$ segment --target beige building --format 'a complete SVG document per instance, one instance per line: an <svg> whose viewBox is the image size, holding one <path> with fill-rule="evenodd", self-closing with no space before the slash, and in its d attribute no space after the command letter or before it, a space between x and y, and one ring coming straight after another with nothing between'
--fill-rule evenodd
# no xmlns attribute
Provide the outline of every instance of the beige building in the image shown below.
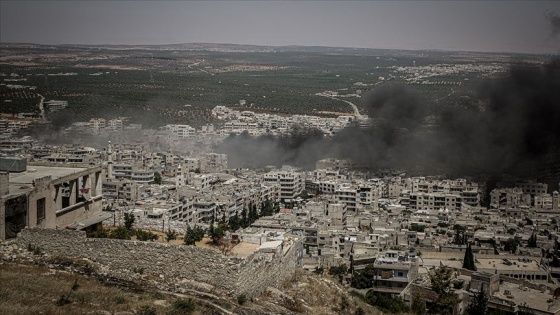
<svg viewBox="0 0 560 315"><path fill-rule="evenodd" d="M12 239L25 227L87 229L96 225L111 216L102 213L102 187L101 166L86 168L53 167L37 166L28 166L26 171L18 173L0 173L0 240Z"/></svg>

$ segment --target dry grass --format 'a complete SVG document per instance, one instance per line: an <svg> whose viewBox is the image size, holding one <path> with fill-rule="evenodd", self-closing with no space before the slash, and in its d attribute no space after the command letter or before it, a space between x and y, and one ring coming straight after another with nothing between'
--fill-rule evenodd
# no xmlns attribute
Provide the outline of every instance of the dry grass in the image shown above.
<svg viewBox="0 0 560 315"><path fill-rule="evenodd" d="M340 285L336 279L326 275L320 276L308 271L298 270L291 279L284 284L282 291L291 297L296 301L295 306L291 305L282 305L287 308L296 311L303 311L307 314L314 315L350 315L354 313L359 306L368 314L374 315L383 314L378 309L352 296Z"/></svg>
<svg viewBox="0 0 560 315"><path fill-rule="evenodd" d="M153 308L157 314L167 314L175 297L168 295L150 291L140 292L133 292L127 289L104 285L92 278L32 265L19 265L0 262L0 314L20 315L35 314L106 314L113 313L134 314L143 307ZM196 310L191 314L209 314L214 311L197 302ZM68 304L61 303L67 298Z"/></svg>

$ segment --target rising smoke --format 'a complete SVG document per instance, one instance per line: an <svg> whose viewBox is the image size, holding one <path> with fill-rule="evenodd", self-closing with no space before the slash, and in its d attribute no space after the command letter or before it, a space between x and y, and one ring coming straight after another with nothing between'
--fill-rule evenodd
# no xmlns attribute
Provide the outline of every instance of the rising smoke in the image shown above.
<svg viewBox="0 0 560 315"><path fill-rule="evenodd" d="M549 22L550 32L549 39L557 37L560 33L560 15L555 12L548 11L546 12L545 13L545 17L548 22Z"/></svg>
<svg viewBox="0 0 560 315"><path fill-rule="evenodd" d="M364 98L366 112L373 120L372 126L367 128L352 126L340 131L331 139L323 139L316 131L297 128L290 135L278 138L267 136L255 138L246 135L229 137L217 150L229 154L230 166L253 167L288 164L310 169L318 159L329 157L350 158L358 165L373 168L392 168L425 173L437 173L461 176L487 174L536 174L539 168L560 151L560 60L554 60L544 65L537 66L514 67L502 78L490 80L481 85L479 92L480 105L467 108L462 107L441 109L435 123L426 123L431 112L427 112L425 108L435 108L421 100L413 91L401 86L380 86L369 92Z"/></svg>

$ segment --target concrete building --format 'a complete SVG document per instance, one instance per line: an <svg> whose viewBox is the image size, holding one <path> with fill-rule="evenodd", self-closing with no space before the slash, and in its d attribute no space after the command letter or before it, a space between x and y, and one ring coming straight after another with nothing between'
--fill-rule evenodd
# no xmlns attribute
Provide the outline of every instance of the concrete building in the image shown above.
<svg viewBox="0 0 560 315"><path fill-rule="evenodd" d="M208 153L201 158L199 168L200 172L209 173L218 173L222 172L226 170L228 166L228 157L226 154ZM189 165L186 167L190 169Z"/></svg>
<svg viewBox="0 0 560 315"><path fill-rule="evenodd" d="M462 200L461 196L451 194L439 193L410 193L410 201L409 205L410 209L415 210L426 210L431 211L443 209L447 209L451 211L460 211L462 207Z"/></svg>
<svg viewBox="0 0 560 315"><path fill-rule="evenodd" d="M106 126L106 120L102 118L93 118L89 120L90 128L94 131L99 131L100 129L104 129Z"/></svg>
<svg viewBox="0 0 560 315"><path fill-rule="evenodd" d="M107 121L107 128L113 130L122 130L123 128L123 120L119 119L112 119Z"/></svg>
<svg viewBox="0 0 560 315"><path fill-rule="evenodd" d="M55 100L51 100L43 103L46 110L50 112L55 112L63 109L67 107L68 106L68 102L67 101Z"/></svg>
<svg viewBox="0 0 560 315"><path fill-rule="evenodd" d="M0 183L0 239L2 240L14 238L25 227L60 228L87 229L108 218L101 212L102 186L101 167L81 168L48 167L40 166L29 166L27 171L19 173L2 173Z"/></svg>
<svg viewBox="0 0 560 315"><path fill-rule="evenodd" d="M169 132L171 137L175 139L179 139L192 138L194 137L196 133L196 129L192 127L189 125L170 124L165 126L164 129L165 130Z"/></svg>
<svg viewBox="0 0 560 315"><path fill-rule="evenodd" d="M490 194L490 204L492 208L506 207L527 206L531 206L531 198L530 194L524 194L522 188L504 188L498 189L498 188L493 190Z"/></svg>
<svg viewBox="0 0 560 315"><path fill-rule="evenodd" d="M274 171L268 173L264 175L263 179L266 184L275 184L279 186L279 193L278 198L285 200L291 200L295 198L302 193L304 184L301 174L294 171Z"/></svg>

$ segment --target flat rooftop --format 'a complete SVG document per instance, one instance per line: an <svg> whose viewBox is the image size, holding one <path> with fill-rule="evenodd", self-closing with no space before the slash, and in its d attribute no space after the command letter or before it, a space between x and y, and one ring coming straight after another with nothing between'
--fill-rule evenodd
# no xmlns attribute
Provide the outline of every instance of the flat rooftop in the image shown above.
<svg viewBox="0 0 560 315"><path fill-rule="evenodd" d="M254 253L260 246L259 244L249 243L245 242L241 242L235 246L231 249L231 253L233 256L243 258L248 256Z"/></svg>
<svg viewBox="0 0 560 315"><path fill-rule="evenodd" d="M271 249L275 249L279 247L282 243L282 241L268 241L263 243L262 243L258 249L260 250Z"/></svg>
<svg viewBox="0 0 560 315"><path fill-rule="evenodd" d="M544 271L536 261L532 259L528 262L521 262L517 260L510 260L511 265L507 265L500 259L478 259L477 257L478 262L474 263L478 270L483 270L481 271L489 270L512 271Z"/></svg>
<svg viewBox="0 0 560 315"><path fill-rule="evenodd" d="M505 282L500 285L500 289L499 292L494 293L493 297L503 300L513 302L518 305L525 303L535 309L553 314L560 310L560 301L552 298L553 296L548 292L543 292L539 290L535 290L530 288L522 288L517 284ZM509 291L508 293L506 296L506 290ZM552 302L548 301L552 299Z"/></svg>
<svg viewBox="0 0 560 315"><path fill-rule="evenodd" d="M43 177L47 176L51 176L53 180L77 173L87 170L87 168L76 168L60 167L38 166L29 166L28 164L27 171L19 173L9 173L9 184L32 184L34 180Z"/></svg>

